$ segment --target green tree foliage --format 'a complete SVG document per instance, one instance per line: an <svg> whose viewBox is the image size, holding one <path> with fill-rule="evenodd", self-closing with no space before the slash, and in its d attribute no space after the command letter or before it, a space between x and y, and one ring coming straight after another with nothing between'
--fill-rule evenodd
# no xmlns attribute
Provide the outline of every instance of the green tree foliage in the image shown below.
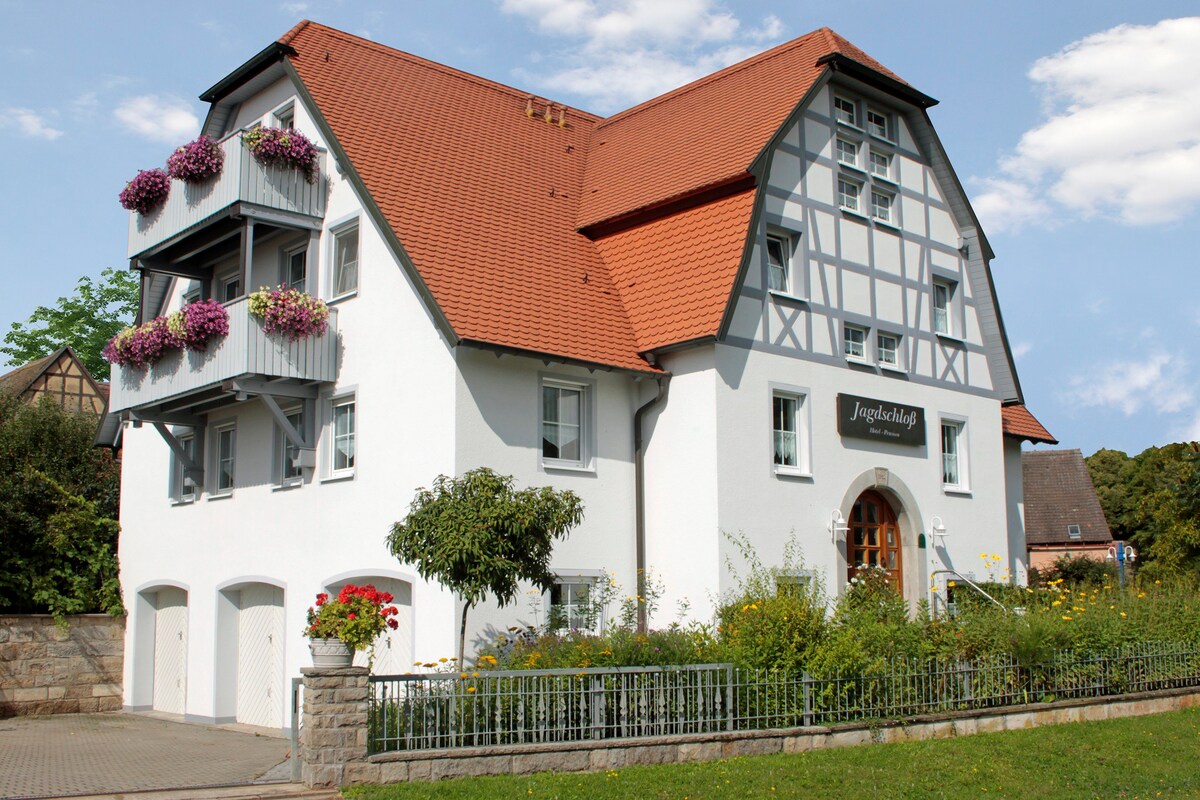
<svg viewBox="0 0 1200 800"><path fill-rule="evenodd" d="M23 364L45 356L64 345L70 345L96 379L106 380L110 369L101 355L103 347L118 332L130 323L137 311L139 287L138 277L130 271L109 268L102 271L99 281L87 276L80 278L72 296L59 298L54 307L38 306L25 323L14 322L0 349L12 364Z"/></svg>
<svg viewBox="0 0 1200 800"><path fill-rule="evenodd" d="M556 491L550 487L515 489L513 479L481 467L456 478L439 475L431 489L419 490L404 521L395 523L387 540L391 553L404 562L413 564L424 579L438 581L452 590L464 603L460 630L459 661L464 664L466 616L470 608L491 595L502 607L517 599L520 582L529 582L545 591L555 583L549 568L554 542L567 536L583 519L583 502L571 491Z"/></svg>
<svg viewBox="0 0 1200 800"><path fill-rule="evenodd" d="M96 417L69 413L48 399L30 406L9 395L0 395L0 565L0 608L9 613L52 612L60 621L65 614L103 611L116 614L121 612L116 553L118 529L119 469L109 452L92 447Z"/></svg>

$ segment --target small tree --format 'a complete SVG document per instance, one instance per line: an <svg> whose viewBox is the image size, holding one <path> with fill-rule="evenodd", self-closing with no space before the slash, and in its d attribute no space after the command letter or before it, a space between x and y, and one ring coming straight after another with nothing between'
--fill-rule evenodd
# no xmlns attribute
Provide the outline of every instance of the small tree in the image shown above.
<svg viewBox="0 0 1200 800"><path fill-rule="evenodd" d="M571 529L583 520L582 500L571 491L557 491L549 487L515 490L512 478L481 467L454 479L441 474L430 489L419 490L404 521L395 523L388 538L389 550L403 562L412 563L423 578L437 580L455 593L464 603L459 635L459 664L464 665L467 611L490 594L502 607L517 599L520 581L531 582L546 592L555 582L549 567L554 541L566 537Z"/></svg>

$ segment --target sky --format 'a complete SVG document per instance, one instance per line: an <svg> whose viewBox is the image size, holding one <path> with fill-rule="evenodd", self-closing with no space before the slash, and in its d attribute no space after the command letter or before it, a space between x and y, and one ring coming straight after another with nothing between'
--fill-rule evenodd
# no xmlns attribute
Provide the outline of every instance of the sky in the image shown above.
<svg viewBox="0 0 1200 800"><path fill-rule="evenodd" d="M993 275L1027 405L1065 447L1136 451L1200 435L1200 278L1195 247L1200 234L1200 23L1196 0L1057 0L879 2L868 0L766 2L762 0L349 0L82 3L0 0L0 166L9 186L0 196L9 283L0 298L0 332L72 290L78 278L125 266L128 218L116 196L136 170L161 165L174 147L195 137L206 108L196 97L304 17L595 113L609 114L823 25L834 29L939 103L931 117L996 254Z"/></svg>

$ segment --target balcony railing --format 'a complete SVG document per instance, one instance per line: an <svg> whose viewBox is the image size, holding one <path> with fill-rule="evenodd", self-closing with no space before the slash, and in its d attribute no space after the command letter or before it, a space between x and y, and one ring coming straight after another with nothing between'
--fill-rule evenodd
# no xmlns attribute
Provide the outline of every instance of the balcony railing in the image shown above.
<svg viewBox="0 0 1200 800"><path fill-rule="evenodd" d="M130 257L141 253L201 223L236 202L243 202L269 208L320 218L324 216L327 184L325 151L321 151L318 178L314 183L309 184L301 171L286 167L269 167L259 164L242 143L239 131L220 142L225 156L223 171L216 179L200 184L191 184L173 179L169 196L163 204L147 216L130 211L128 251Z"/></svg>
<svg viewBox="0 0 1200 800"><path fill-rule="evenodd" d="M209 342L207 350L196 352L183 350L170 353L152 365L140 367L112 365L109 411L113 413L152 406L212 389L227 380L250 375L331 383L337 377L337 309L329 309L328 331L323 335L289 341L286 336L264 333L260 321L248 314L248 299L244 298L227 304L229 331L226 336Z"/></svg>

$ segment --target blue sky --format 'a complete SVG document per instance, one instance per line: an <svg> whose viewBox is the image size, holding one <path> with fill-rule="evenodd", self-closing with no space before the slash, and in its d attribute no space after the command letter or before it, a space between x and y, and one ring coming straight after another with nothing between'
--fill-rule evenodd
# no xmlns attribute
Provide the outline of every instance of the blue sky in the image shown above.
<svg viewBox="0 0 1200 800"><path fill-rule="evenodd" d="M930 114L996 252L993 273L1028 404L1066 447L1139 451L1147 446L1200 437L1200 352L1200 274L1195 257L1200 199L1200 22L1194 1L1089 2L887 2L848 0L838 3L695 0L385 0L179 4L156 2L46 4L0 0L6 35L0 47L0 148L8 189L0 197L11 279L0 303L0 330L71 290L79 276L124 264L127 217L115 197L137 169L161 165L173 147L193 137L205 110L195 97L304 17L598 113L611 112L819 26L829 25L940 103Z"/></svg>

